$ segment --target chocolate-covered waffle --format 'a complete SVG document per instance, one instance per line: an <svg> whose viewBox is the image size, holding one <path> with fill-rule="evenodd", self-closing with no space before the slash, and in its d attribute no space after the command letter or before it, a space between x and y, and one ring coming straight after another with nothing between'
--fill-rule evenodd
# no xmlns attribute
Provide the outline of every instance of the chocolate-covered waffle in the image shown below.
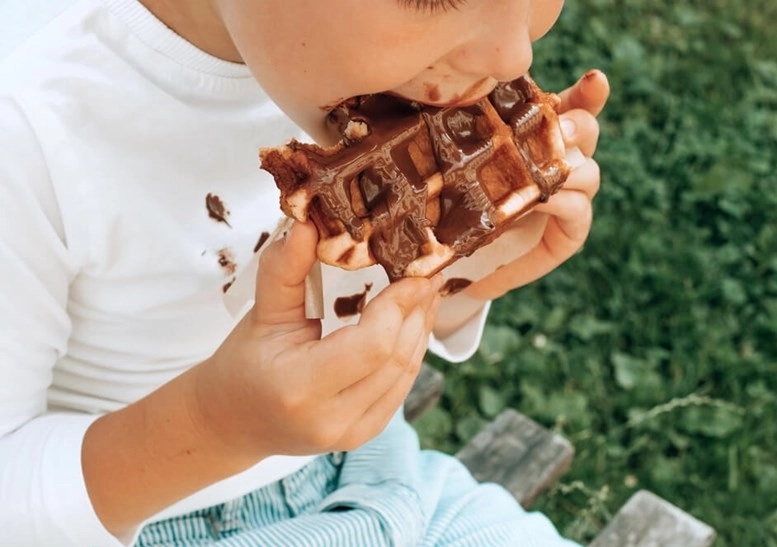
<svg viewBox="0 0 777 547"><path fill-rule="evenodd" d="M556 95L544 92L527 76L499 85L487 98L466 107L432 107L381 94L358 97L342 103L329 114L327 122L341 140L336 146L325 148L293 140L285 146L260 150L262 168L272 173L281 194L281 208L286 214L300 220L312 219L319 231L318 257L322 262L351 270L380 263L392 281L407 276L431 276L461 257L492 241L514 221L559 190L569 172L556 111L559 101Z"/></svg>

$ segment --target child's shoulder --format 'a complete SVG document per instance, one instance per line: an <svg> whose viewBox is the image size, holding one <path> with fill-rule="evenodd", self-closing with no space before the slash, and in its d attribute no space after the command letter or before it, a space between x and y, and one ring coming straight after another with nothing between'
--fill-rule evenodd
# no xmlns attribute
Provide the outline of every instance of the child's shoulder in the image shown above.
<svg viewBox="0 0 777 547"><path fill-rule="evenodd" d="M3 31L0 35L0 59L5 57L49 25L70 8L76 4L76 0L51 0L41 1L19 0L4 0L0 5L0 14L4 23Z"/></svg>
<svg viewBox="0 0 777 547"><path fill-rule="evenodd" d="M49 78L57 73L57 67L78 56L78 51L83 49L88 34L85 22L102 8L100 0L63 0L31 3L27 0L8 0L2 10L8 28L14 28L13 32L5 32L0 39L0 94L13 94L40 83L42 79Z"/></svg>

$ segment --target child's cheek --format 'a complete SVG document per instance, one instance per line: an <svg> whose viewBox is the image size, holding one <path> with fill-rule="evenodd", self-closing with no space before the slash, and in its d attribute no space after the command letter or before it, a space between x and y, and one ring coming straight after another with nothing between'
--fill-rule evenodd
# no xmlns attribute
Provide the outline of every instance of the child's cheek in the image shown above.
<svg viewBox="0 0 777 547"><path fill-rule="evenodd" d="M536 41L549 31L559 18L564 2L563 0L532 0L530 27L530 37L532 41Z"/></svg>

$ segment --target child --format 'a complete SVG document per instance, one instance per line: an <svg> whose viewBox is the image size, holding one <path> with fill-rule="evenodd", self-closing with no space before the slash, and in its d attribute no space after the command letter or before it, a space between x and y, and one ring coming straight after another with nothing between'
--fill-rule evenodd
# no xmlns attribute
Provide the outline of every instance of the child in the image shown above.
<svg viewBox="0 0 777 547"><path fill-rule="evenodd" d="M541 514L525 513L507 492L494 485L478 485L453 457L419 449L417 438L401 416L401 406L428 348L452 360L465 359L475 350L490 300L546 274L578 250L587 236L600 175L592 157L599 132L595 118L609 94L605 76L593 71L563 94L565 142L585 155L562 191L465 266L479 279L464 292L440 301L441 279L405 279L389 286L376 269L350 274L329 268L324 273L328 299L372 287L364 312L351 322L309 320L304 315L304 280L315 259L316 230L298 222L279 242L265 242L280 218L275 185L257 166L257 150L301 135L289 118L313 138L323 139L322 123L327 108L353 95L385 91L428 103L455 104L485 96L498 80L514 79L530 69L532 42L548 31L560 13L562 0L110 0L81 0L0 62L0 323L0 527L3 544L18 546L206 545L568 545Z"/></svg>

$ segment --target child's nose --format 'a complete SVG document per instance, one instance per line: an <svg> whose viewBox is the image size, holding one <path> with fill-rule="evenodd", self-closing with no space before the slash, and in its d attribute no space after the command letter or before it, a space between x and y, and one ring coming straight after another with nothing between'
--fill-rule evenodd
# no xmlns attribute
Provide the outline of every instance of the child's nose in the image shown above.
<svg viewBox="0 0 777 547"><path fill-rule="evenodd" d="M509 81L525 74L529 69L533 56L531 43L545 34L557 20L564 4L564 0L489 0L484 7L472 21L473 29L469 40L454 53L454 61L460 70L483 76L490 76L501 81Z"/></svg>
<svg viewBox="0 0 777 547"><path fill-rule="evenodd" d="M488 76L501 81L510 81L528 72L533 56L528 2L520 1L516 2L497 2L505 7L499 10L494 10L481 19L472 22L477 25L469 40L461 45L453 54L452 62L458 70L480 76Z"/></svg>

